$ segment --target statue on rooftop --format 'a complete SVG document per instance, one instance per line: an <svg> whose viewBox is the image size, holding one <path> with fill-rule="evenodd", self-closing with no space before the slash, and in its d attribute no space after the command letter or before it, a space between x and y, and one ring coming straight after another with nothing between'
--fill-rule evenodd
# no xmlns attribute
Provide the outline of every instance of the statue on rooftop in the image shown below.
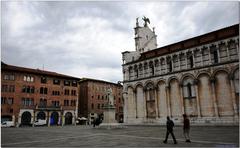
<svg viewBox="0 0 240 148"><path fill-rule="evenodd" d="M144 16L142 19L144 22L144 27L148 26L147 25L148 22L150 25L150 21L149 18L148 18Z"/></svg>

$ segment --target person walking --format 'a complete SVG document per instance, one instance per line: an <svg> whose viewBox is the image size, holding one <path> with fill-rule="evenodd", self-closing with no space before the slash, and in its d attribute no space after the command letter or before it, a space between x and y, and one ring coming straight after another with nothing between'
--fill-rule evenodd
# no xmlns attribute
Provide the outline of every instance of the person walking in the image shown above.
<svg viewBox="0 0 240 148"><path fill-rule="evenodd" d="M174 141L174 144L177 144L177 142L173 132L174 122L169 118L171 117L167 116L167 124L166 122L167 126L167 130L165 140L162 142L166 144L168 139L169 134L171 134L172 137Z"/></svg>
<svg viewBox="0 0 240 148"><path fill-rule="evenodd" d="M96 118L95 117L92 123L94 128L96 125Z"/></svg>
<svg viewBox="0 0 240 148"><path fill-rule="evenodd" d="M190 129L190 122L186 114L183 114L183 130L184 136L186 140L186 142L191 142L190 139L189 135Z"/></svg>

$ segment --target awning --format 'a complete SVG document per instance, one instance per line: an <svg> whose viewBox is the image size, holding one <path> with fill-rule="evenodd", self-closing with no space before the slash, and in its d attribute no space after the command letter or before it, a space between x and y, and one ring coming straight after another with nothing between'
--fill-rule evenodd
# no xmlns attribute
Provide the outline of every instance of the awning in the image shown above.
<svg viewBox="0 0 240 148"><path fill-rule="evenodd" d="M77 119L81 120L87 120L87 118L83 117Z"/></svg>

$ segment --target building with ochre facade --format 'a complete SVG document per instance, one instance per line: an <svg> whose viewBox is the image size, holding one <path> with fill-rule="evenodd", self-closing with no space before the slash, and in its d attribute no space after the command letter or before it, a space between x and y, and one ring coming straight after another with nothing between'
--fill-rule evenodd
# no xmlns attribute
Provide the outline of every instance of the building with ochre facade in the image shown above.
<svg viewBox="0 0 240 148"><path fill-rule="evenodd" d="M78 114L78 92L79 87L78 82L80 79L78 78L38 69L33 69L4 64L2 61L1 66L1 120L15 121L14 122L16 126L23 125L32 125L36 121L40 119L42 120L46 120L48 126L55 125L60 125L75 124L75 120Z"/></svg>
<svg viewBox="0 0 240 148"><path fill-rule="evenodd" d="M147 20L144 25L140 27L137 19L135 30L135 41L136 51L126 51L122 53L123 65L122 64L123 76L123 95L125 103L124 108L124 122L131 124L149 124L147 123L165 124L166 116L170 116L177 124L182 122L182 114L187 114L190 118L192 123L205 124L238 124L239 120L239 24L231 26L192 38L162 47L157 48L157 41L155 32L148 27Z"/></svg>
<svg viewBox="0 0 240 148"><path fill-rule="evenodd" d="M114 99L112 103L114 104L115 110L115 118L118 122L122 122L123 120L123 106L122 89L122 85L118 83L114 83L101 80L86 78L82 78L79 84L80 89L79 94L80 92L79 101L79 117L83 117L88 118L89 122L91 123L94 119L98 117L103 117L104 119L104 107L108 102L109 97L108 96L108 89L112 88L113 99Z"/></svg>

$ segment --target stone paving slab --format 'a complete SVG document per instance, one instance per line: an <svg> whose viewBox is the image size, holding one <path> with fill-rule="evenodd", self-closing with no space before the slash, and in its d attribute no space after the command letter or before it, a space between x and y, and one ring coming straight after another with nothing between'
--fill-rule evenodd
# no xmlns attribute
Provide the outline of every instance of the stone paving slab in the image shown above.
<svg viewBox="0 0 240 148"><path fill-rule="evenodd" d="M1 128L1 146L4 147L239 147L239 127L237 126L205 127L198 126L196 127L191 127L191 132L190 134L192 142L190 143L186 143L182 133L182 127L175 127L174 131L178 142L178 144L173 144L172 136L170 136L167 144L162 143L165 137L166 130L165 126L125 126L125 128L115 129L110 129L94 128L90 126L57 126L53 127L35 127L13 128Z"/></svg>

